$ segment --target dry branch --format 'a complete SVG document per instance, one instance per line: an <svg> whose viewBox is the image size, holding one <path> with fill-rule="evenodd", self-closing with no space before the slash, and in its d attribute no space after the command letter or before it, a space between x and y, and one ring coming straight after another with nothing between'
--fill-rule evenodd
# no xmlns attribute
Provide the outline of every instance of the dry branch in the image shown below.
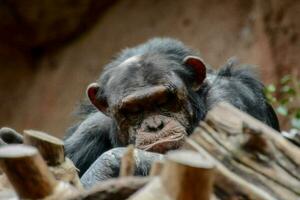
<svg viewBox="0 0 300 200"><path fill-rule="evenodd" d="M294 200L299 199L300 191L300 170L299 166L300 150L291 143L286 140L276 131L248 115L240 111L229 104L221 103L209 112L204 122L201 122L199 127L195 131L188 141L188 146L213 159L217 164L217 172L215 186L215 193L219 199L243 198L248 199L260 199L264 200L269 199L283 199Z"/></svg>

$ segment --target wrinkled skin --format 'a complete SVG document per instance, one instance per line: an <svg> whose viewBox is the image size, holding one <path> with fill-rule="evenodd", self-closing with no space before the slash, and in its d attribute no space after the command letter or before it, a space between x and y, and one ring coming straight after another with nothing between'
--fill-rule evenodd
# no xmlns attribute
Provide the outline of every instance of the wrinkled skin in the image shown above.
<svg viewBox="0 0 300 200"><path fill-rule="evenodd" d="M181 78L174 71L167 68L162 68L163 64L167 66L172 65L176 68L182 69L181 65L176 66L173 62L163 56L150 54L146 55L134 56L124 61L103 75L98 82L93 83L88 87L87 92L89 98L92 104L106 115L112 119L116 126L116 133L112 136L118 146L125 146L129 144L134 144L137 148L155 152L164 153L169 150L176 149L181 146L184 138L187 135L195 120L193 107L189 97L190 90ZM199 67L206 68L201 60L197 59L194 63L199 65ZM142 65L146 65L148 68L143 70ZM202 77L207 74L204 73L197 76ZM130 73L130 80L125 76ZM161 73L155 73L161 70ZM195 60L197 58L190 58ZM193 68L188 66L186 68Z"/></svg>
<svg viewBox="0 0 300 200"><path fill-rule="evenodd" d="M184 138L187 134L186 130L191 126L192 113L190 104L187 100L187 91L185 87L176 86L177 90L175 91L168 87L169 83L165 83L164 85L145 89L129 95L122 99L121 102L113 112L113 115L116 120L119 129L122 134L118 134L117 140L121 145L134 144L137 148L149 151L164 153L169 150L179 148L182 144Z"/></svg>

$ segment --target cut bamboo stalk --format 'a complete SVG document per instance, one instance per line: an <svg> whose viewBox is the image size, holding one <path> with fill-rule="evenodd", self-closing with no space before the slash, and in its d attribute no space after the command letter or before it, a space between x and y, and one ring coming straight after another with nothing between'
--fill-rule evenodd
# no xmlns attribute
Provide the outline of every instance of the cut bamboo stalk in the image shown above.
<svg viewBox="0 0 300 200"><path fill-rule="evenodd" d="M64 146L63 141L57 138L47 134L43 132L32 130L24 130L24 144L32 145L38 149L42 156L49 166L55 166L60 164L64 162L65 161L64 152Z"/></svg>
<svg viewBox="0 0 300 200"><path fill-rule="evenodd" d="M24 145L10 145L0 148L0 166L7 176L10 182L15 189L18 195L22 199L39 199L43 198L52 194L55 189L57 183L55 179L48 169L46 164L39 153L37 149L33 147Z"/></svg>

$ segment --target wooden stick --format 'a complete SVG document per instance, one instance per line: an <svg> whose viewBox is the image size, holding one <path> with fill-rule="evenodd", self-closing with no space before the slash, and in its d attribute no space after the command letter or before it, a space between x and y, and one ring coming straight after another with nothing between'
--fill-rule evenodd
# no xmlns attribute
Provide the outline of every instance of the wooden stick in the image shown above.
<svg viewBox="0 0 300 200"><path fill-rule="evenodd" d="M43 132L31 130L24 130L24 143L36 147L42 155L44 159L50 167L49 168L57 180L62 180L70 183L78 189L83 189L83 188L78 176L77 170L72 161L64 156L64 146L63 141L55 137L50 135Z"/></svg>
<svg viewBox="0 0 300 200"><path fill-rule="evenodd" d="M39 153L37 149L33 147L24 145L7 145L7 146L0 148L0 165L2 169L5 173L21 199L40 199L52 194L55 188L57 183L55 179L48 169L46 164Z"/></svg>
<svg viewBox="0 0 300 200"><path fill-rule="evenodd" d="M213 179L214 171L214 165L208 160L203 157L198 153L192 151L184 150L174 151L167 154L166 158L166 162L161 175L162 184L163 184L166 190L172 199L181 200L195 200L193 199L209 200L212 192Z"/></svg>
<svg viewBox="0 0 300 200"><path fill-rule="evenodd" d="M76 167L74 165L72 161L68 158L66 158L64 162L62 164L55 166L50 166L49 169L57 180L61 180L69 183L75 187L80 190L83 190L83 187L80 181L77 171L78 171Z"/></svg>
<svg viewBox="0 0 300 200"><path fill-rule="evenodd" d="M156 161L152 164L151 169L149 175L150 176L156 176L160 175L163 168L164 162L162 161Z"/></svg>
<svg viewBox="0 0 300 200"><path fill-rule="evenodd" d="M154 177L152 181L145 186L128 198L128 200L174 200L176 199L172 199L166 191L160 177Z"/></svg>
<svg viewBox="0 0 300 200"><path fill-rule="evenodd" d="M67 199L70 200L90 200L94 199L101 200L114 200L112 199L124 200L128 198L128 197L140 189L152 180L152 178L148 177L136 177L130 176L132 177L127 177L113 178L106 181L104 181L96 185L91 189L87 191L83 192L79 195L75 195L71 198Z"/></svg>
<svg viewBox="0 0 300 200"><path fill-rule="evenodd" d="M300 194L300 174L299 161L300 149L285 139L277 132L266 125L234 107L225 103L220 103L209 112L204 122L200 122L200 127L195 130L191 138L204 148L225 165L232 170L239 171L238 175L248 180L248 177L251 177L251 182L255 183L254 186L258 185L263 186L266 192L276 198L296 199ZM262 187L258 187L260 190Z"/></svg>
<svg viewBox="0 0 300 200"><path fill-rule="evenodd" d="M154 200L158 199L163 200L193 200L197 199L204 200L210 200L211 197L214 173L214 166L211 161L204 158L198 153L192 151L183 150L179 151L174 151L167 154L165 163L160 177L155 178L148 184L142 189L130 197L129 200Z"/></svg>
<svg viewBox="0 0 300 200"><path fill-rule="evenodd" d="M42 156L49 166L53 166L58 165L64 162L65 161L64 154L64 146L63 141L57 138L47 134L43 132L32 130L24 130L24 144L26 144L34 146L38 149Z"/></svg>
<svg viewBox="0 0 300 200"><path fill-rule="evenodd" d="M126 151L122 157L121 161L120 174L121 177L128 176L133 176L134 174L135 166L134 151L134 147L133 145L129 145Z"/></svg>
<svg viewBox="0 0 300 200"><path fill-rule="evenodd" d="M263 189L256 187L255 186L255 185L248 182L244 179L235 174L229 170L221 163L216 159L213 157L203 148L194 141L190 139L186 139L187 142L190 146L190 148L193 148L200 153L205 156L209 157L214 160L214 162L216 165L216 174L215 178L216 180L214 185L215 185L216 190L220 190L224 192L228 198L233 198L231 199L239 198L239 196L243 196L250 200L275 200L275 198L270 195L263 190Z"/></svg>
<svg viewBox="0 0 300 200"><path fill-rule="evenodd" d="M241 132L246 122L247 128L257 130L263 132L265 137L266 137L281 151L298 166L300 165L300 149L296 146L291 143L281 136L278 132L251 116L244 113L230 104L223 102L221 102L210 111L207 115L206 120L209 125L213 124L214 126L221 127L229 132L233 132L233 130Z"/></svg>

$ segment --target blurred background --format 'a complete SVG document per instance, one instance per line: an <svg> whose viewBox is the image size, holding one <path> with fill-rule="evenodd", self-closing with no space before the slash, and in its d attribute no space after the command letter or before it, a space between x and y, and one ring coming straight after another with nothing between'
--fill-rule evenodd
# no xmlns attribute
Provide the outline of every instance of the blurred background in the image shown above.
<svg viewBox="0 0 300 200"><path fill-rule="evenodd" d="M45 0L0 0L0 127L8 126L20 131L24 129L38 129L61 137L74 120L72 113L80 99L84 98L86 86L97 78L105 64L121 49L139 44L153 37L164 36L177 38L191 47L200 51L204 60L211 65L216 68L225 63L228 58L235 56L243 63L248 63L256 66L264 82L268 85L267 89L270 98L283 116L288 116L290 111L286 105L292 102L294 119L294 125L300 123L299 98L295 101L299 90L300 52L300 0L250 0L246 1L238 0L188 0L184 1L174 0ZM282 123L283 128L291 128L291 123L283 118ZM279 92L290 95L286 98L282 99Z"/></svg>

